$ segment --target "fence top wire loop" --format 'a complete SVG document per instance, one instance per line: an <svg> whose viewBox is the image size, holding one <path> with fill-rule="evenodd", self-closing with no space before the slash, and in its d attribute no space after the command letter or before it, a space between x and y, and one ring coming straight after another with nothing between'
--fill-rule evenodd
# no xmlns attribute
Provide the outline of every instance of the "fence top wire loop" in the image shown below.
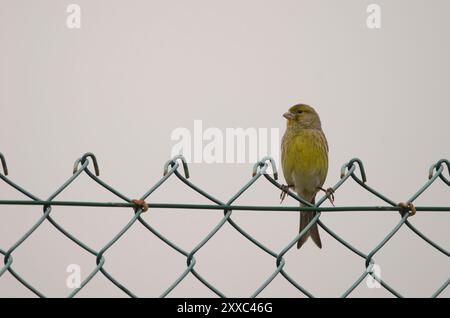
<svg viewBox="0 0 450 318"><path fill-rule="evenodd" d="M429 174L428 178L431 179L432 179L435 170L438 174L439 173L439 177L449 186L450 186L450 180L445 177L442 170L439 172L439 171L443 166L444 164L447 168L447 171L450 177L450 161L445 159L442 159L437 162L437 163L432 165L429 170Z"/></svg>
<svg viewBox="0 0 450 318"><path fill-rule="evenodd" d="M286 261L283 257L313 225L317 224L334 239L364 260L364 271L342 295L347 298L360 284L369 275L394 296L403 297L374 271L375 262L374 257L400 229L404 224L419 237L444 255L450 258L450 253L427 237L410 223L407 219L418 211L443 211L450 212L450 207L414 206L412 202L425 191L439 178L450 187L450 181L442 175L445 167L450 171L449 160L441 159L429 169L430 178L409 200L398 204L366 184L366 175L362 161L356 157L341 167L341 179L331 188L337 191L350 177L364 189L386 202L389 206L356 206L321 208L320 205L326 200L326 196L319 199L316 204L306 203L308 211L316 211L314 217L302 232L297 234L276 252L263 244L247 232L231 218L233 209L263 211L267 210L280 211L287 209L298 212L300 207L292 207L240 206L232 204L262 176L279 190L283 186L276 181L278 177L277 168L272 157L265 157L254 165L252 178L243 186L225 203L217 199L188 180L189 172L185 157L178 155L165 163L163 177L159 180L138 200L132 200L99 178L99 171L96 156L89 152L76 160L72 176L44 201L17 185L7 177L6 160L0 152L4 175L0 173L0 179L28 197L31 201L0 200L0 205L14 204L23 205L27 204L42 205L45 211L30 229L17 240L10 248L4 249L0 245L0 253L3 257L4 266L0 268L0 277L7 271L19 282L39 297L46 297L13 269L13 253L47 220L67 238L95 257L95 267L82 282L79 288L74 289L68 297L73 297L89 283L99 272L129 297L138 297L105 270L106 253L137 221L170 248L186 257L186 268L160 296L165 297L174 289L190 274L219 297L227 297L196 271L196 253L215 236L227 221L237 231L261 250L273 257L275 269L250 297L257 297L280 274L296 289L308 297L315 297L290 276L285 269ZM97 252L62 227L51 216L53 205L70 206L114 206L134 209L134 214L118 233ZM149 206L157 208L196 209L210 209L219 208L224 210L224 216L202 240L189 250L182 249L150 225L152 218L145 220L140 216ZM372 249L368 253L364 253L335 233L320 219L322 211L399 211L401 219L389 233ZM53 200L84 172L98 184L126 203L55 201ZM187 186L214 203L215 205L199 205L160 203L146 203L145 200L173 175ZM450 283L448 278L431 296L436 297L444 291ZM302 203L302 198L290 191L289 196ZM91 159L94 164L95 176L88 168ZM183 166L184 176L178 172L180 161ZM355 171L359 168L361 179L357 177ZM272 167L273 177L266 172Z"/></svg>
<svg viewBox="0 0 450 318"><path fill-rule="evenodd" d="M183 168L186 180L187 179L189 179L190 175L187 162L184 156L182 155L178 155L169 160L165 163L164 168L163 176L166 176L169 172L169 167L175 167L176 170L178 168L178 164L177 161L181 161L182 163Z"/></svg>
<svg viewBox="0 0 450 318"><path fill-rule="evenodd" d="M273 178L274 180L278 180L278 173L277 168L275 162L273 158L269 156L267 156L263 158L258 162L254 164L253 169L252 177L254 177L256 176L258 172L258 168L262 168L263 167L269 162L271 166L273 174ZM265 174L265 169L264 172Z"/></svg>
<svg viewBox="0 0 450 318"><path fill-rule="evenodd" d="M100 174L98 163L96 157L93 153L86 153L80 158L75 161L73 170L73 174L74 174L78 171L80 163L81 164L83 165L87 160L88 163L88 158L91 158L94 165L94 169L96 177L97 176L101 175Z"/></svg>
<svg viewBox="0 0 450 318"><path fill-rule="evenodd" d="M364 166L362 162L359 158L353 158L347 163L343 165L341 169L341 173L340 177L342 180L346 174L346 170L349 170L354 166L355 162L358 166L361 174L362 181L364 184L367 180L365 171ZM353 175L354 175L353 171L352 174Z"/></svg>

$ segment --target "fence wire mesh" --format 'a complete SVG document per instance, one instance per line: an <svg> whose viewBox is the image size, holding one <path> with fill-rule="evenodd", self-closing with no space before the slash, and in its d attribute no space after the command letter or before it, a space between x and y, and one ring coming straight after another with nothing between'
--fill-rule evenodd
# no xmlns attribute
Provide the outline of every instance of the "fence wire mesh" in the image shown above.
<svg viewBox="0 0 450 318"><path fill-rule="evenodd" d="M133 200L99 178L99 167L95 155L88 152L75 162L73 173L55 192L46 199L39 198L17 184L7 177L8 173L5 157L0 153L3 175L0 171L0 178L5 183L24 195L31 200L0 200L0 205L16 205L21 206L34 205L43 207L43 214L28 231L24 234L10 247L4 250L0 247L0 252L3 256L4 266L0 268L0 277L8 272L19 282L38 297L46 297L43 293L29 283L17 272L13 269L13 253L46 221L74 243L95 257L96 266L77 288L70 293L69 297L74 297L97 275L101 274L131 298L138 296L112 276L104 267L106 261L105 254L133 225L139 222L150 232L164 242L170 248L186 257L186 268L170 286L161 293L161 297L166 297L190 274L219 297L227 297L223 293L205 279L195 268L196 262L195 255L222 227L225 223L229 223L233 228L256 246L274 259L275 268L272 274L263 281L250 297L257 297L279 274L307 297L315 297L284 270L286 262L283 257L309 229L316 223L337 241L364 260L364 268L361 274L351 286L341 296L348 297L359 285L369 275L395 297L404 297L389 284L374 272L374 257L397 232L401 227L405 226L439 252L448 257L449 252L419 231L408 219L417 212L450 212L450 206L416 206L412 203L437 180L441 180L450 188L450 182L444 174L445 167L450 171L450 161L443 159L432 165L429 170L429 177L425 184L405 202L397 203L366 184L366 171L361 160L355 158L342 166L340 180L331 188L336 192L350 177L361 187L385 202L386 206L348 206L320 207L327 198L326 194L313 205L289 191L288 195L307 206L302 207L282 206L253 206L233 205L233 203L259 179L263 177L280 191L283 186L277 181L278 173L273 159L267 156L254 165L252 178L227 201L219 200L189 181L189 170L185 159L181 156L176 156L165 164L163 177L159 180L138 200ZM52 206L132 208L135 214L124 227L100 250L95 250L70 233L51 217ZM220 222L191 250L185 251L159 232L140 216L148 209L152 208L173 209L194 209L223 210L224 215ZM251 236L232 219L232 213L237 210L263 211L317 211L315 216L304 230L300 233L280 251L274 251ZM400 219L398 223L370 252L364 253L338 235L320 220L321 214L335 211L398 211ZM57 201L57 197L75 181L84 172L100 186L104 188L119 198L122 202L91 202ZM147 201L153 192L173 176L211 202L211 204L189 204L155 203ZM450 282L449 277L430 297L437 297L447 288ZM93 165L93 172L89 169L91 161ZM272 173L268 174L271 167Z"/></svg>

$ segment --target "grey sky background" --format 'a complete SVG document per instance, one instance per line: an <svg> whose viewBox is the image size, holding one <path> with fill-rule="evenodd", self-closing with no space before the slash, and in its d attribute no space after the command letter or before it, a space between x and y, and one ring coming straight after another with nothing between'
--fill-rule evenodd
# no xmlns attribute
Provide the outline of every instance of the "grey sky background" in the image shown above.
<svg viewBox="0 0 450 318"><path fill-rule="evenodd" d="M282 114L292 105L301 102L313 105L321 116L330 147L330 166L326 186L337 183L341 165L356 156L364 160L369 184L397 202L405 201L427 181L428 168L440 158L449 158L450 72L450 3L444 0L346 1L321 0L297 1L209 1L203 0L181 1L49 1L0 0L0 150L7 158L11 179L41 198L46 198L70 176L74 160L90 150L97 155L103 179L130 197L139 198L161 177L163 166L170 156L172 130L178 127L193 128L194 119L201 119L205 128L280 128L283 133L285 124ZM106 269L137 296L158 297L185 269L185 258L180 256L137 223L106 255ZM227 296L250 296L275 269L275 260L255 247L227 224L198 252L196 269ZM84 278L95 266L95 257L81 250L46 222L14 252L14 269L47 296L65 296L71 292L66 285L66 266L80 263ZM383 278L404 296L428 297L449 278L449 260L405 227L374 258L381 267ZM291 249L286 256L286 271L313 295L334 297L342 294L364 271L364 262L321 230L324 248L320 251L310 241L301 250ZM73 234L98 251L132 218L133 210L54 207L51 215ZM334 231L368 254L400 220L397 213L349 212L323 215L320 219ZM191 211L153 210L143 218L184 249L191 250L221 219L221 211ZM298 233L298 213L252 212L233 212L233 220L273 250L280 251ZM251 164L191 164L191 181L225 202L251 178ZM41 208L0 206L0 249L7 250L42 214ZM449 213L419 213L410 221L441 246L449 250ZM58 198L62 200L119 201L94 184L87 176L83 176ZM173 178L152 196L148 201L207 203ZM279 192L262 179L238 201L239 204L279 205ZM336 194L336 205L371 205L383 203L349 181ZM125 295L100 274L78 296L121 297ZM169 296L188 297L209 297L213 295L190 274ZM419 205L449 205L449 188L439 181L415 202ZM34 296L7 272L0 279L0 297ZM281 275L260 295L267 297L302 297ZM382 27L378 31L366 28L366 6L372 2L382 5ZM82 6L82 29L66 28L66 6L72 2ZM391 297L385 289L368 289L364 281L351 296ZM24 199L16 192L0 182L0 199ZM295 201L287 200L284 204L295 205ZM450 296L448 288L441 296Z"/></svg>

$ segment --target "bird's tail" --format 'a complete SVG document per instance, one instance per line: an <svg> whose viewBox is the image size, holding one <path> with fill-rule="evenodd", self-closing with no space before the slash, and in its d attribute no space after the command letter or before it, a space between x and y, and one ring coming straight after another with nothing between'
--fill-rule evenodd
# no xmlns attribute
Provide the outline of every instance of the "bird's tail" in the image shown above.
<svg viewBox="0 0 450 318"><path fill-rule="evenodd" d="M297 249L300 249L307 240L310 236L311 237L314 243L320 248L322 248L322 245L318 229L317 223L316 223L299 239L297 243ZM310 223L315 216L317 212L311 212L307 211L309 212L300 212L300 222L299 233ZM312 203L314 204L314 199Z"/></svg>

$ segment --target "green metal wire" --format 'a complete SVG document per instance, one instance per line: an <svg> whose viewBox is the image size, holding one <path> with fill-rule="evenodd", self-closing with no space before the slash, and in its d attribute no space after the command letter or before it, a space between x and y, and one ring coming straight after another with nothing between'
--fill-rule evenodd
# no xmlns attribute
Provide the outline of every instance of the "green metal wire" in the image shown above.
<svg viewBox="0 0 450 318"><path fill-rule="evenodd" d="M277 181L278 173L273 158L265 157L254 165L251 179L244 185L226 202L219 200L189 181L189 170L185 159L179 155L166 162L162 178L155 183L140 199L145 201L170 178L175 177L188 187L210 201L212 204L183 204L150 202L147 206L151 209L214 210L223 210L223 216L207 235L189 251L185 251L159 232L141 217L143 207L99 178L99 167L95 154L87 153L75 161L73 174L45 200L39 198L17 184L7 177L8 170L5 158L0 152L0 160L3 171L0 175L2 181L31 200L0 200L0 205L9 206L42 206L44 212L27 231L7 250L0 249L5 264L0 269L0 277L8 272L18 281L38 297L46 297L43 293L26 281L23 276L13 269L13 253L46 221L71 241L95 257L95 266L78 288L74 289L68 296L73 297L86 287L94 277L100 273L128 296L137 297L134 293L107 272L105 254L115 244L138 222L172 249L186 258L186 267L162 293L160 297L166 297L190 274L219 297L227 297L223 293L205 279L195 268L197 263L195 256L221 229L226 223L230 224L235 230L257 247L274 259L275 269L249 297L256 297L267 288L279 274L283 277L305 296L315 297L284 270L286 263L284 256L313 225L317 224L332 237L348 249L364 260L364 272L343 292L342 297L348 297L369 274L395 297L403 296L388 283L377 276L373 270L375 263L374 257L404 225L435 249L446 256L450 256L449 252L426 236L409 221L412 211L403 204L393 201L368 185L364 165L360 159L354 158L342 166L340 179L332 188L335 192L351 178L363 189L386 202L386 206L355 206L321 207L327 198L326 194L313 205L289 190L288 195L305 206L260 206L234 205L233 203L257 182L261 176L278 189L282 189L282 185ZM133 215L126 225L104 246L98 251L90 247L69 232L51 217L52 206L100 207L107 208L121 208L128 212L132 209ZM306 227L278 252L269 248L257 240L236 223L232 217L233 211L245 211L262 212L266 211L289 212L309 211L316 212L315 216ZM366 254L345 240L320 220L321 213L353 212L378 212L381 211L398 211L400 219L394 228L370 251ZM60 201L56 198L74 182L82 173L86 174L96 183L117 197L120 202L94 202ZM405 202L412 203L440 178L450 188L450 181L444 174L446 166L450 175L450 162L443 158L430 167L428 181ZM450 206L414 206L416 212L450 212ZM430 296L437 297L450 285L450 277ZM184 175L179 172L179 166L183 166ZM93 165L94 173L89 169L90 161ZM274 174L268 175L269 166ZM358 169L360 177L356 175Z"/></svg>

